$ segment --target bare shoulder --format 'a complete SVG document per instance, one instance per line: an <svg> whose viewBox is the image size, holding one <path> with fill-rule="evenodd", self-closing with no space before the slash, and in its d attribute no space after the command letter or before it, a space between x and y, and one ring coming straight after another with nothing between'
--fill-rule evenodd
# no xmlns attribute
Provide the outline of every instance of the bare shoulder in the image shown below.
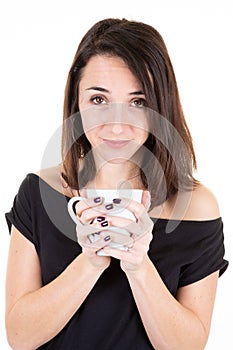
<svg viewBox="0 0 233 350"><path fill-rule="evenodd" d="M54 166L54 167L42 169L34 173L37 175L50 186L54 188L56 190L61 191L61 185L60 170L60 166Z"/></svg>
<svg viewBox="0 0 233 350"><path fill-rule="evenodd" d="M218 202L214 194L209 188L202 184L198 184L192 192L191 192L189 204L187 207L186 213L185 214L184 219L191 220L208 220L215 219L220 217L220 214Z"/></svg>
<svg viewBox="0 0 233 350"><path fill-rule="evenodd" d="M168 200L162 205L158 207L153 208L149 213L151 217L158 217L166 219L187 220L202 221L215 219L220 217L219 206L216 198L212 191L204 185L199 183L192 191L186 191L182 192L180 191L174 196Z"/></svg>
<svg viewBox="0 0 233 350"><path fill-rule="evenodd" d="M54 166L49 168L41 169L35 172L35 174L36 174L44 180L48 180L52 181L57 178L60 173L60 167L58 166Z"/></svg>

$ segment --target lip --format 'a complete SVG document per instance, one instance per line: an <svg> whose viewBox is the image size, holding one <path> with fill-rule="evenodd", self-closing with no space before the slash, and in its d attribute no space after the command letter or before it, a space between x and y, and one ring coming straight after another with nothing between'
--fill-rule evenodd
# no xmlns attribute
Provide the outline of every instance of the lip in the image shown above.
<svg viewBox="0 0 233 350"><path fill-rule="evenodd" d="M130 140L115 140L103 139L103 142L109 146L109 147L114 148L121 148L127 145L128 143L129 145Z"/></svg>

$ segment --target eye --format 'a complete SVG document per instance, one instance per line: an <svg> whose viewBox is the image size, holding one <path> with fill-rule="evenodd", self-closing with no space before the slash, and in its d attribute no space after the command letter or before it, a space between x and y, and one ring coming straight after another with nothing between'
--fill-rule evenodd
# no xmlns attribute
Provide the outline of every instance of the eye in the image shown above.
<svg viewBox="0 0 233 350"><path fill-rule="evenodd" d="M96 105L106 104L104 103L106 103L105 99L101 96L97 95L99 96L95 96L91 98L91 102L92 102Z"/></svg>
<svg viewBox="0 0 233 350"><path fill-rule="evenodd" d="M134 107L141 108L146 106L146 100L142 98L138 98L133 100L132 100L130 104L130 105Z"/></svg>

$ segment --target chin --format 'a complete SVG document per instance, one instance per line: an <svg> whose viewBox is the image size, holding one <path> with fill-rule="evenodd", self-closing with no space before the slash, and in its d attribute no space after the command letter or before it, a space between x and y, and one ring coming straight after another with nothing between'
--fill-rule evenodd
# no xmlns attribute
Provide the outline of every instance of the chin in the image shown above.
<svg viewBox="0 0 233 350"><path fill-rule="evenodd" d="M135 153L131 152L125 152L125 154L121 154L124 152L119 153L119 154L111 152L103 152L101 155L102 159L107 162L113 164L122 164L127 162L131 160Z"/></svg>
<svg viewBox="0 0 233 350"><path fill-rule="evenodd" d="M109 150L106 146L101 144L101 146L97 148L95 148L93 153L97 156L97 159L102 159L102 161L112 164L123 164L133 160L131 159L134 159L138 164L137 159L141 158L142 157L138 157L140 152L139 153L140 148L138 147L132 147L132 146L125 149L119 149Z"/></svg>
<svg viewBox="0 0 233 350"><path fill-rule="evenodd" d="M127 162L129 160L127 159L120 158L117 158L113 159L105 159L106 161L107 162L111 164L122 164Z"/></svg>

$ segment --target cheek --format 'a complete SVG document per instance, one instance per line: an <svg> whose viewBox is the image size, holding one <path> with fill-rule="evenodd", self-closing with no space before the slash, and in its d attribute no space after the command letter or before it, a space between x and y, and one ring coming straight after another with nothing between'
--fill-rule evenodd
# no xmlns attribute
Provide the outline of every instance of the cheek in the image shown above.
<svg viewBox="0 0 233 350"><path fill-rule="evenodd" d="M99 135L99 132L100 134L99 128L95 128L91 130L85 130L85 129L84 127L84 132L86 137L90 143L92 147L99 145L101 142L101 141L98 135Z"/></svg>
<svg viewBox="0 0 233 350"><path fill-rule="evenodd" d="M95 138L93 131L89 131L89 133L86 129L85 131L85 126L84 128L84 132L86 137L90 143L92 145L93 145Z"/></svg>
<svg viewBox="0 0 233 350"><path fill-rule="evenodd" d="M136 141L140 144L144 144L144 143L147 139L149 135L149 134L147 130L144 130L136 128L134 129L135 141Z"/></svg>
<svg viewBox="0 0 233 350"><path fill-rule="evenodd" d="M148 131L144 131L143 136L143 143L146 141L149 135Z"/></svg>
<svg viewBox="0 0 233 350"><path fill-rule="evenodd" d="M97 133L100 128L106 123L106 120L103 120L103 117L101 111L100 112L98 108L88 108L90 109L82 110L81 112L81 116L83 127L85 134L90 133Z"/></svg>

